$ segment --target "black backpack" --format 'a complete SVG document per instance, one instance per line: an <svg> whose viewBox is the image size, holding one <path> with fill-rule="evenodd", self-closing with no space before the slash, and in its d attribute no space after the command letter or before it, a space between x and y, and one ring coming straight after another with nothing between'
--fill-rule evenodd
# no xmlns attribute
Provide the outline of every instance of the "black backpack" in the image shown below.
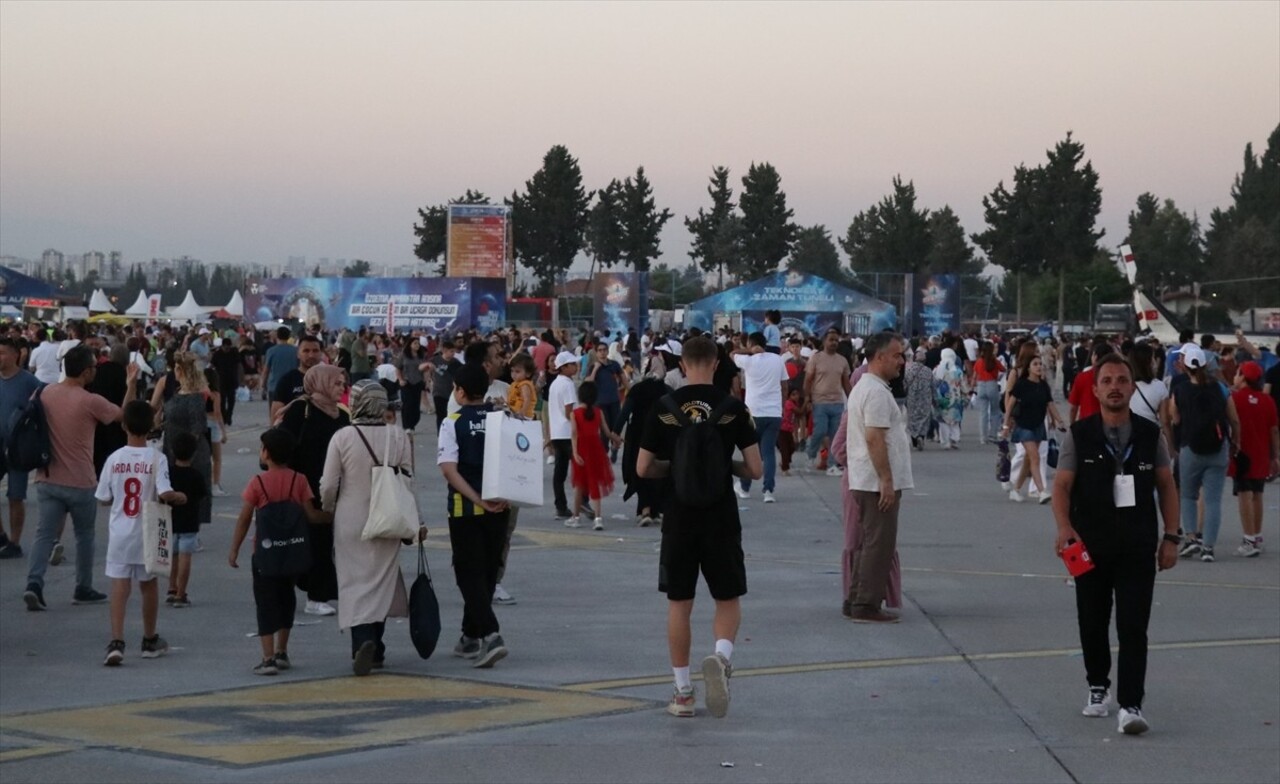
<svg viewBox="0 0 1280 784"><path fill-rule="evenodd" d="M309 572L312 564L309 529L305 511L300 504L292 499L292 489L299 475L295 472L290 484L289 494L285 499L269 502L257 510L255 532L255 545L251 564L258 574L271 577L295 577ZM260 475L256 478L266 498L267 492Z"/></svg>
<svg viewBox="0 0 1280 784"><path fill-rule="evenodd" d="M1213 455L1219 452L1227 435L1226 400L1216 382L1212 380L1204 384L1190 384L1185 396L1186 405L1178 408L1181 421L1180 431L1182 442L1195 453L1201 455Z"/></svg>
<svg viewBox="0 0 1280 784"><path fill-rule="evenodd" d="M26 404L14 412L10 425L6 454L8 466L13 470L21 472L43 469L47 470L52 458L52 448L45 411L40 398L44 387L40 387L33 394Z"/></svg>
<svg viewBox="0 0 1280 784"><path fill-rule="evenodd" d="M683 506L707 509L722 500L728 491L732 468L721 432L718 426L723 416L737 400L729 395L717 405L706 419L696 423L689 418L670 394L660 399L662 404L674 417L680 427L671 461L673 482L676 497Z"/></svg>

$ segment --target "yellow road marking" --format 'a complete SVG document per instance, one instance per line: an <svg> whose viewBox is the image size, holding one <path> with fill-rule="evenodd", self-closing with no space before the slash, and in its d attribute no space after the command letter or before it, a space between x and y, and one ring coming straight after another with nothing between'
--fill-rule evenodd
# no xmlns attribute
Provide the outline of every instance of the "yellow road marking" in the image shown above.
<svg viewBox="0 0 1280 784"><path fill-rule="evenodd" d="M859 660L734 669L733 678L802 674L849 670L941 664L962 663L968 661L991 661L1059 657L1079 655L1080 648L1053 649L965 654L949 654L930 656ZM1186 650L1210 648L1280 645L1280 638L1250 638L1246 639L1199 641L1150 644L1148 650ZM672 677L669 674L567 684L564 689L587 692L666 684Z"/></svg>
<svg viewBox="0 0 1280 784"><path fill-rule="evenodd" d="M41 745L36 746L11 749L4 751L0 751L0 763L13 762L27 759L31 759L71 751L73 747L60 745Z"/></svg>
<svg viewBox="0 0 1280 784"><path fill-rule="evenodd" d="M442 678L384 674L369 678L345 678L279 683L212 693L24 715L20 719L23 733L86 746L106 746L136 752L231 766L246 766L351 752L374 747L480 731L652 708L652 702L558 689L532 688Z"/></svg>

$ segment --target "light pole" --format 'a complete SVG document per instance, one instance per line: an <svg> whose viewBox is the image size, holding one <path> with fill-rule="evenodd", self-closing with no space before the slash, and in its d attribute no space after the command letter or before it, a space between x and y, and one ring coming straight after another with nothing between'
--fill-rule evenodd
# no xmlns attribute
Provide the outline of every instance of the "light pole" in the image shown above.
<svg viewBox="0 0 1280 784"><path fill-rule="evenodd" d="M1091 329L1094 322L1093 309L1093 295L1098 287L1096 286L1085 286L1083 287L1089 295L1088 323Z"/></svg>

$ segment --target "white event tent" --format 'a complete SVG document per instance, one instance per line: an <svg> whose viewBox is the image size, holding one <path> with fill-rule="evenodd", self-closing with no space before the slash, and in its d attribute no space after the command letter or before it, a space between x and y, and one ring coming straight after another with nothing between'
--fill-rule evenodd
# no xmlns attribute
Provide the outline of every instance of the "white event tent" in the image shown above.
<svg viewBox="0 0 1280 784"><path fill-rule="evenodd" d="M93 293L88 306L88 310L92 313L109 313L114 312L114 307L102 289L96 289Z"/></svg>
<svg viewBox="0 0 1280 784"><path fill-rule="evenodd" d="M216 306L202 306L197 303L192 292L188 290L185 299L180 305L165 312L165 317L174 320L186 320L195 322L204 319L213 312L220 309Z"/></svg>
<svg viewBox="0 0 1280 784"><path fill-rule="evenodd" d="M129 308L124 311L124 315L145 317L149 314L149 296L145 290L140 290L135 302Z"/></svg>

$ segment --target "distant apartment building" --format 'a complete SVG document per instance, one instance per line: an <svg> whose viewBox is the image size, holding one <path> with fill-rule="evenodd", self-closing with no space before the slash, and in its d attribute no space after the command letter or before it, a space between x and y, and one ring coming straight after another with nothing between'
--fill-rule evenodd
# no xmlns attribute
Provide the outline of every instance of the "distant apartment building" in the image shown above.
<svg viewBox="0 0 1280 784"><path fill-rule="evenodd" d="M55 249L46 249L42 254L38 270L38 275L42 277L60 277L64 274L65 266L65 258L63 254Z"/></svg>

